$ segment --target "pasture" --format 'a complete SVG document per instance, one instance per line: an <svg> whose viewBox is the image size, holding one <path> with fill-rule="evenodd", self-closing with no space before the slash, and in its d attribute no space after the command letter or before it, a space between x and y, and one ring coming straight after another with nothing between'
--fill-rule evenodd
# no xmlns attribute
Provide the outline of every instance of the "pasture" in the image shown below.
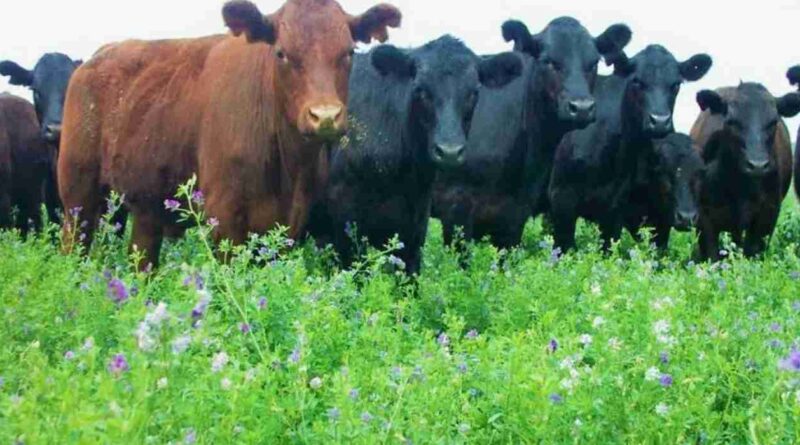
<svg viewBox="0 0 800 445"><path fill-rule="evenodd" d="M528 224L522 247L506 253L483 243L468 245L468 266L463 270L453 249L443 246L440 223L432 223L421 275L415 285L394 269L399 265L389 245L385 251L373 250L350 270L335 269L331 255L308 242L290 249L279 232L252 238L242 247L221 246L239 253L230 263L220 263L211 248L209 225L190 230L182 240L166 243L162 267L150 274L137 272L127 249L128 233L119 237L109 221L103 224L89 256L59 254L56 225L24 241L15 231L0 233L0 443L136 443L157 444L276 443L417 444L442 443L579 443L784 444L800 442L800 366L796 351L800 329L800 215L793 198L787 204L765 259L749 261L727 243L728 258L719 264L692 264L693 234L678 234L665 256L626 235L609 256L601 253L594 226L578 226L579 250L559 259L540 224ZM185 217L202 220L197 203L180 211Z"/></svg>

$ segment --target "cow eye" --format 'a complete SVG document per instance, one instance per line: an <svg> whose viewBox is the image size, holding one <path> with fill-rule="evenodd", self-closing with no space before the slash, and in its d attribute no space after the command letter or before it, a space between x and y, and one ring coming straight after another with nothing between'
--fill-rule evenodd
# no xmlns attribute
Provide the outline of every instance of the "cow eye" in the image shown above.
<svg viewBox="0 0 800 445"><path fill-rule="evenodd" d="M289 60L287 54L281 49L277 49L275 53L276 58L282 63L288 63Z"/></svg>
<svg viewBox="0 0 800 445"><path fill-rule="evenodd" d="M585 70L587 73L591 73L597 71L599 62L595 61L595 62L589 65L585 68Z"/></svg>

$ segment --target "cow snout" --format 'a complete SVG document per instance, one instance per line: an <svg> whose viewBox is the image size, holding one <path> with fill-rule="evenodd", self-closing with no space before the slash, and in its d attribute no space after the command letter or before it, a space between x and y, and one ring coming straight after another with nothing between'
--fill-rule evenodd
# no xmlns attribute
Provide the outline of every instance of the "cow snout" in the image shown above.
<svg viewBox="0 0 800 445"><path fill-rule="evenodd" d="M695 211L677 211L675 217L675 228L680 231L688 231L697 224L699 214Z"/></svg>
<svg viewBox="0 0 800 445"><path fill-rule="evenodd" d="M592 99L583 99L581 100L573 100L568 103L568 110L572 118L577 121L589 121L594 120L596 106L596 102Z"/></svg>
<svg viewBox="0 0 800 445"><path fill-rule="evenodd" d="M439 164L446 167L454 167L462 164L464 160L464 156L466 145L464 144L455 143L451 144L435 144L434 153L434 160Z"/></svg>
<svg viewBox="0 0 800 445"><path fill-rule="evenodd" d="M44 127L43 132L44 139L49 142L58 142L60 139L62 128L60 124L49 124Z"/></svg>
<svg viewBox="0 0 800 445"><path fill-rule="evenodd" d="M748 174L755 175L765 174L769 171L771 164L769 159L748 159L746 163L746 169Z"/></svg>
<svg viewBox="0 0 800 445"><path fill-rule="evenodd" d="M333 139L342 135L346 128L345 107L341 104L328 104L324 105L311 106L307 110L306 116L308 131L311 135L326 139Z"/></svg>
<svg viewBox="0 0 800 445"><path fill-rule="evenodd" d="M672 114L650 114L648 119L647 128L654 136L665 136L672 131L673 127Z"/></svg>

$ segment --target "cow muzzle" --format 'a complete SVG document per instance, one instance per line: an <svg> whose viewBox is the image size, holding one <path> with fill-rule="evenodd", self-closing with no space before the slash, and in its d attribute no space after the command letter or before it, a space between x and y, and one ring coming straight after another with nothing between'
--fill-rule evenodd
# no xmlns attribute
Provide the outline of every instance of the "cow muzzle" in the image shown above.
<svg viewBox="0 0 800 445"><path fill-rule="evenodd" d="M346 130L346 110L344 105L340 103L331 103L311 106L307 107L302 116L300 128L302 133L311 137L326 141L333 141L341 137Z"/></svg>

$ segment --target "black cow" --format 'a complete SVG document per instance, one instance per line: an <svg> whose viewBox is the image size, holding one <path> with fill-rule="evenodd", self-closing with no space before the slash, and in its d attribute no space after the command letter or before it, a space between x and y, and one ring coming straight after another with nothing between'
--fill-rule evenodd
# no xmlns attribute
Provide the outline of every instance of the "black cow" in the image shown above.
<svg viewBox="0 0 800 445"><path fill-rule="evenodd" d="M671 229L674 228L679 231L688 231L696 224L699 215L698 202L704 167L703 161L695 150L691 138L684 133L673 133L662 139L654 141L654 150L640 163L629 200L625 207L627 229L637 239L641 228L645 226L654 228L654 242L659 249L664 250L668 247Z"/></svg>
<svg viewBox="0 0 800 445"><path fill-rule="evenodd" d="M800 131L798 131L798 138L796 142L794 167L795 177L795 191L800 199ZM787 77L791 85L800 88L800 64L789 69L787 73Z"/></svg>
<svg viewBox="0 0 800 445"><path fill-rule="evenodd" d="M677 61L671 53L661 46L651 45L630 60L623 58L615 63L615 75L602 78L597 87L598 121L585 129L572 132L565 136L557 150L549 191L556 246L565 252L575 247L575 230L577 219L581 217L599 223L605 248L610 248L612 240L620 238L625 218L624 207L629 199L638 166L654 149L653 139L664 137L673 131L672 116L676 99L683 81L697 81L706 74L712 62L708 55L697 55L682 63Z"/></svg>
<svg viewBox="0 0 800 445"><path fill-rule="evenodd" d="M719 236L720 232L730 232L735 243L744 248L744 254L751 257L763 253L777 223L783 201L790 189L792 172L791 140L786 126L781 117L792 117L800 113L800 93L791 93L777 99L762 85L755 83L743 83L736 87L723 88L715 91L705 90L697 94L697 101L703 111L694 125L691 134L707 166L702 188L701 201L699 259L704 260L716 260L720 258Z"/></svg>
<svg viewBox="0 0 800 445"><path fill-rule="evenodd" d="M348 265L353 260L352 227L356 228L358 237L365 236L373 247L382 247L396 234L404 245L398 256L405 263L407 273L414 274L419 272L430 212L431 190L437 166L451 167L462 163L469 128L482 85L491 88L502 87L522 73L522 63L518 54L508 53L482 60L457 39L446 35L419 48L404 51L388 45L378 47L367 54L356 56L351 77L349 105L352 124L346 142L333 151L327 200L313 211L311 234L323 239L330 237L342 261Z"/></svg>
<svg viewBox="0 0 800 445"><path fill-rule="evenodd" d="M456 227L462 226L466 240L479 240L487 236L500 248L509 248L520 244L523 228L528 218L544 211L547 207L546 186L549 180L555 148L563 135L572 129L585 127L595 119L596 108L593 93L600 58L613 63L630 40L631 32L626 25L613 25L595 39L576 19L565 17L552 21L540 34L531 35L526 26L518 21L507 21L502 28L504 39L514 42L515 50L526 55L525 74L504 88L481 95L468 141L468 147L463 167L454 172L442 173L436 182L433 215L443 220L446 242L451 244Z"/></svg>
<svg viewBox="0 0 800 445"><path fill-rule="evenodd" d="M69 81L76 68L81 65L82 61L74 61L69 57L60 53L48 53L41 57L32 71L24 68L12 61L6 61L0 62L0 75L9 76L9 84L28 87L33 91L34 104L40 125L41 136L55 148L52 152L56 154L60 140L64 102ZM46 204L51 220L55 220L57 216L57 211L60 207L55 170L56 162L54 158L51 162L51 172L48 176L46 184Z"/></svg>

